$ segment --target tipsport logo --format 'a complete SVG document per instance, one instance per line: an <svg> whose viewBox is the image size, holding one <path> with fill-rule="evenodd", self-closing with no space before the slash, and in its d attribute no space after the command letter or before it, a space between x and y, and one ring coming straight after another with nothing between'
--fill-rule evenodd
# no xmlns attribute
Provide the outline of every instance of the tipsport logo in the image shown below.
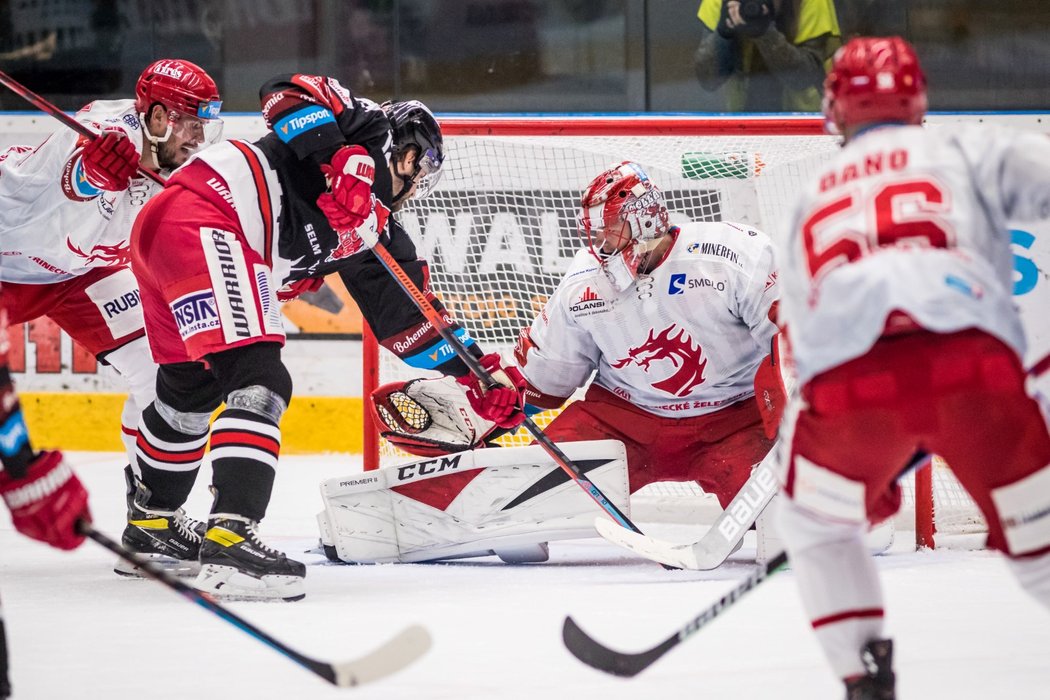
<svg viewBox="0 0 1050 700"><path fill-rule="evenodd" d="M275 131L281 140L287 142L299 135L320 124L335 122L334 114L326 108L318 106L311 109L300 111L281 119L275 126Z"/></svg>

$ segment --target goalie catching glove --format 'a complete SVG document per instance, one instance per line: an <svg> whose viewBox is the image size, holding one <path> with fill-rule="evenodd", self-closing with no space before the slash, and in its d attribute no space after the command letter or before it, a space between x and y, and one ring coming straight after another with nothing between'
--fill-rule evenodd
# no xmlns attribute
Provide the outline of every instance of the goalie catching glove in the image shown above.
<svg viewBox="0 0 1050 700"><path fill-rule="evenodd" d="M363 247L374 247L386 225L390 210L372 194L375 171L375 163L362 146L354 145L341 147L333 156L330 163L320 166L329 186L329 190L318 197L317 204L333 229L339 236L339 247L330 255L330 259L341 259L361 251Z"/></svg>
<svg viewBox="0 0 1050 700"><path fill-rule="evenodd" d="M515 428L524 421L524 391L527 385L526 381L518 369L512 366L503 366L499 354L492 353L479 357L479 362L498 384L484 389L478 377L472 372L455 380L466 387L467 397L473 410L484 419L491 421L498 427L506 429Z"/></svg>
<svg viewBox="0 0 1050 700"><path fill-rule="evenodd" d="M472 449L497 436L499 429L492 421L486 420L477 414L464 391L453 378L448 376L435 379L415 379L404 382L394 382L381 386L372 393L370 407L373 419L379 428L380 435L397 447L412 454L423 456L437 456Z"/></svg>

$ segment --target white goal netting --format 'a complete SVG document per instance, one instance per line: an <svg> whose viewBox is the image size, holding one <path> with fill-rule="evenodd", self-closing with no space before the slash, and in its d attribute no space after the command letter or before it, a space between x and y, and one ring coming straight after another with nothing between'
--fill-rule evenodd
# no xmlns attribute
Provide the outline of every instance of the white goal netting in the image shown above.
<svg viewBox="0 0 1050 700"><path fill-rule="evenodd" d="M576 207L582 190L592 178L610 166L628 159L640 163L666 196L673 222L735 220L758 228L782 241L797 191L838 148L835 138L822 135L817 120L690 120L598 123L596 134L563 122L541 135L506 135L542 129L521 129L522 121L459 124L444 121L447 149L446 171L436 191L427 199L411 203L398 217L417 245L419 255L430 261L433 290L486 351L510 351L520 330L531 323L566 270L571 257L583 243L576 233ZM633 517L644 522L646 518L700 520L718 503L706 498L695 483L653 484L632 497ZM976 509L947 469L934 469L938 530L974 529ZM379 383L419 375L384 350L380 350ZM379 450L383 464L404 457L385 444ZM503 440L508 444L527 444L531 439L524 430ZM536 417L541 426L553 418L554 411ZM619 125L624 133L609 135Z"/></svg>

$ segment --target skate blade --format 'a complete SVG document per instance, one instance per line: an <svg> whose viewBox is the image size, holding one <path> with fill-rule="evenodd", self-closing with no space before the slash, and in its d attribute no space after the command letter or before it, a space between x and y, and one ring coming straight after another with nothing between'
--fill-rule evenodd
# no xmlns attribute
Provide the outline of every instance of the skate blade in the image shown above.
<svg viewBox="0 0 1050 700"><path fill-rule="evenodd" d="M193 577L198 575L200 571L199 560L183 560L160 554L136 554L137 557L146 559L152 565L170 574L181 577ZM146 578L139 567L119 558L113 569L114 573L127 578Z"/></svg>
<svg viewBox="0 0 1050 700"><path fill-rule="evenodd" d="M202 566L193 586L198 590L225 601L250 601L293 602L305 598L305 589L302 577L282 575L265 575L261 577L255 577L240 571L234 567L210 564Z"/></svg>

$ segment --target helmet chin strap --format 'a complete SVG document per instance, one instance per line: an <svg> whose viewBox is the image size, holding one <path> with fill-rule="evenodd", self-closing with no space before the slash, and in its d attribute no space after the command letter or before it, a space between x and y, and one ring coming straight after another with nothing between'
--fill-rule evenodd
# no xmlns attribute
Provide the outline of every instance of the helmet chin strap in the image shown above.
<svg viewBox="0 0 1050 700"><path fill-rule="evenodd" d="M392 198L391 205L392 208L397 206L406 195L411 191L420 172L420 168L418 166L412 175L406 177L397 172L397 177L402 181L403 185L401 190Z"/></svg>
<svg viewBox="0 0 1050 700"><path fill-rule="evenodd" d="M166 131L162 137L156 137L150 131L144 114L140 114L139 116L143 132L150 145L151 157L154 167L157 171L161 170L158 155L159 150L158 145L165 142L170 138L173 128L170 120L168 121Z"/></svg>

